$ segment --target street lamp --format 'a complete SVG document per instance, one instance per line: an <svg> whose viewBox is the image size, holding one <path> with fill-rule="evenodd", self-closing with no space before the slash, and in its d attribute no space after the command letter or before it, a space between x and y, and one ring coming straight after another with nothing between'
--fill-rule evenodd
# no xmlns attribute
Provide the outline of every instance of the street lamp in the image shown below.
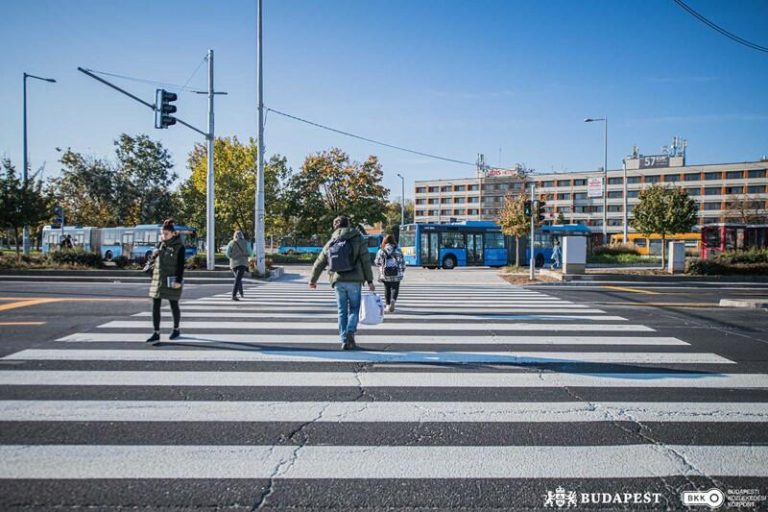
<svg viewBox="0 0 768 512"><path fill-rule="evenodd" d="M399 173L397 175L401 180L401 226L405 225L404 219L405 221L405 208L404 185L405 178Z"/></svg>
<svg viewBox="0 0 768 512"><path fill-rule="evenodd" d="M22 182L25 190L26 190L28 179L28 148L27 125L27 79L30 78L52 83L57 81L51 78L45 78L29 74L25 72L23 76L23 143ZM29 255L30 250L29 231L29 226L25 224L23 228L23 251L25 255Z"/></svg>
<svg viewBox="0 0 768 512"><path fill-rule="evenodd" d="M607 228L607 170L608 148L608 121L607 116L603 118L584 118L585 123L602 121L604 122L605 128L605 136L604 157L603 180L603 220L602 224L603 240L603 245L607 245L608 241Z"/></svg>

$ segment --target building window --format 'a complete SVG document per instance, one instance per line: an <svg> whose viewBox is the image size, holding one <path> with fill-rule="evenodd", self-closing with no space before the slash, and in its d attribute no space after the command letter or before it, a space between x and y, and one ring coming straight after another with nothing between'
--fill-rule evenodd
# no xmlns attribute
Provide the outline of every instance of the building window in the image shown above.
<svg viewBox="0 0 768 512"><path fill-rule="evenodd" d="M558 207L558 211L562 213L571 213L571 207L567 206L565 207Z"/></svg>
<svg viewBox="0 0 768 512"><path fill-rule="evenodd" d="M578 193L574 193L573 195L574 199L579 200L583 199L587 199L587 193L585 192L580 192Z"/></svg>
<svg viewBox="0 0 768 512"><path fill-rule="evenodd" d="M690 173L684 174L684 180L687 181L699 181L701 177L701 174L697 172L698 173Z"/></svg>
<svg viewBox="0 0 768 512"><path fill-rule="evenodd" d="M431 198L427 200L428 204L432 205L434 204L438 204L439 202L440 201L436 198Z"/></svg>
<svg viewBox="0 0 768 512"><path fill-rule="evenodd" d="M627 197L630 198L637 198L639 195L639 191L635 190L631 190L627 191Z"/></svg>
<svg viewBox="0 0 768 512"><path fill-rule="evenodd" d="M419 209L415 210L415 215L418 216L424 216L425 212L426 211L422 209Z"/></svg>
<svg viewBox="0 0 768 512"><path fill-rule="evenodd" d="M570 180L558 180L557 182L557 186L560 187L569 187L570 185Z"/></svg>
<svg viewBox="0 0 768 512"><path fill-rule="evenodd" d="M436 193L439 191L439 187L435 186L432 186L428 188L428 192L431 193Z"/></svg>
<svg viewBox="0 0 768 512"><path fill-rule="evenodd" d="M585 179L576 179L573 181L573 185L576 186L584 186L587 184L587 180Z"/></svg>
<svg viewBox="0 0 768 512"><path fill-rule="evenodd" d="M666 182L676 182L680 180L680 176L676 174L665 175L664 180Z"/></svg>
<svg viewBox="0 0 768 512"><path fill-rule="evenodd" d="M463 197L457 197L456 199L455 197L453 202L456 204L461 204L465 203L465 198Z"/></svg>
<svg viewBox="0 0 768 512"><path fill-rule="evenodd" d="M554 181L545 181L541 183L541 187L543 188L547 188L555 186L554 185Z"/></svg>
<svg viewBox="0 0 768 512"><path fill-rule="evenodd" d="M571 197L571 193L558 193L556 196L557 200L569 200Z"/></svg>
<svg viewBox="0 0 768 512"><path fill-rule="evenodd" d="M704 189L704 195L710 196L713 195L720 195L721 193L721 188L719 187L708 187Z"/></svg>
<svg viewBox="0 0 768 512"><path fill-rule="evenodd" d="M641 181L641 177L639 176L629 176L627 179L627 183L630 184L639 184Z"/></svg>
<svg viewBox="0 0 768 512"><path fill-rule="evenodd" d="M747 188L749 194L757 194L764 193L765 191L765 186L763 185L752 185Z"/></svg>
<svg viewBox="0 0 768 512"><path fill-rule="evenodd" d="M685 189L686 193L690 196L698 196L702 193L701 192L700 188L696 187L697 188L689 188Z"/></svg>
<svg viewBox="0 0 768 512"><path fill-rule="evenodd" d="M451 192L452 188L451 186L441 186L440 188L440 192Z"/></svg>
<svg viewBox="0 0 768 512"><path fill-rule="evenodd" d="M646 176L645 179L645 183L656 183L660 182L660 176L658 175L655 175L651 176Z"/></svg>
<svg viewBox="0 0 768 512"><path fill-rule="evenodd" d="M454 208L453 213L454 216L458 215L462 215L464 214L464 210L455 209Z"/></svg>
<svg viewBox="0 0 768 512"><path fill-rule="evenodd" d="M417 194L421 194L426 193L426 187L416 187L416 189L415 189Z"/></svg>
<svg viewBox="0 0 768 512"><path fill-rule="evenodd" d="M623 197L623 191L609 191L607 197L610 198L619 198Z"/></svg>
<svg viewBox="0 0 768 512"><path fill-rule="evenodd" d="M622 220L618 219L609 219L608 222L608 226L621 226L622 224Z"/></svg>
<svg viewBox="0 0 768 512"><path fill-rule="evenodd" d="M751 178L765 178L766 176L766 171L767 170L764 169L760 170L752 170L748 171L748 177Z"/></svg>
<svg viewBox="0 0 768 512"><path fill-rule="evenodd" d="M726 187L725 189L725 193L728 194L739 194L743 193L743 187L741 186L732 186L730 187Z"/></svg>
<svg viewBox="0 0 768 512"><path fill-rule="evenodd" d="M441 215L446 216L452 215L451 214L451 210L447 209L443 209L442 211L441 209Z"/></svg>
<svg viewBox="0 0 768 512"><path fill-rule="evenodd" d="M717 180L721 179L721 173L719 172L706 172L708 173L704 173L704 180Z"/></svg>
<svg viewBox="0 0 768 512"><path fill-rule="evenodd" d="M710 224L717 223L719 220L719 218L715 217L706 217L702 219L702 223L705 224Z"/></svg>
<svg viewBox="0 0 768 512"><path fill-rule="evenodd" d="M702 204L702 209L706 211L719 210L721 209L721 203L719 202L706 202Z"/></svg>
<svg viewBox="0 0 768 512"><path fill-rule="evenodd" d="M743 171L728 171L726 174L726 179L742 179L743 177Z"/></svg>
<svg viewBox="0 0 768 512"><path fill-rule="evenodd" d="M600 227L603 225L602 220L595 219L590 223L591 225L596 227ZM579 224L582 224L583 222L584 221L580 221Z"/></svg>
<svg viewBox="0 0 768 512"><path fill-rule="evenodd" d="M425 204L426 200L422 198L420 199L416 199L415 202L416 205L421 205Z"/></svg>
<svg viewBox="0 0 768 512"><path fill-rule="evenodd" d="M609 205L608 208L608 212L621 212L622 210L622 206L620 205Z"/></svg>
<svg viewBox="0 0 768 512"><path fill-rule="evenodd" d="M449 204L451 202L451 198L441 198L440 203L443 204Z"/></svg>
<svg viewBox="0 0 768 512"><path fill-rule="evenodd" d="M478 191L479 189L479 185L477 184L471 184L468 186L468 190L471 191Z"/></svg>
<svg viewBox="0 0 768 512"><path fill-rule="evenodd" d="M454 187L454 191L459 192L463 192L466 190L466 186L464 185L457 185Z"/></svg>
<svg viewBox="0 0 768 512"><path fill-rule="evenodd" d="M612 177L608 179L608 184L611 185L618 185L622 184L623 180L621 177Z"/></svg>

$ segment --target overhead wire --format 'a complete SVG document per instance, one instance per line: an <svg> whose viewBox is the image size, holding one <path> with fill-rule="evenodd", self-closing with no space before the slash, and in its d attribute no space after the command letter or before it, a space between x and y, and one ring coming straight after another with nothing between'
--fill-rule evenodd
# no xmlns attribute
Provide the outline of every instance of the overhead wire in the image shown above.
<svg viewBox="0 0 768 512"><path fill-rule="evenodd" d="M183 85L171 83L139 78L120 74L103 71L92 69L85 69L95 74L117 78L135 82L172 88L181 92L188 84Z"/></svg>
<svg viewBox="0 0 768 512"><path fill-rule="evenodd" d="M465 161L407 148L387 143L366 137L331 127L271 108L266 108L267 112L273 112L278 115L288 118L319 128L346 136L385 147L425 157L439 160L463 165L476 166L477 163Z"/></svg>
<svg viewBox="0 0 768 512"><path fill-rule="evenodd" d="M768 47L757 44L747 40L729 31L711 21L696 11L681 0L673 0L677 5L694 17L714 30L728 38L740 44L752 49L762 52L768 53Z"/></svg>

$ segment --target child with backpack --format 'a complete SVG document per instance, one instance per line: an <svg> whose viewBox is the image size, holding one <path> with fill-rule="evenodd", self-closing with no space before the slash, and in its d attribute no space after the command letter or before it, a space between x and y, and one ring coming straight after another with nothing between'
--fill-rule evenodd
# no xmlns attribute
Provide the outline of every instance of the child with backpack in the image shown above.
<svg viewBox="0 0 768 512"><path fill-rule="evenodd" d="M398 297L400 283L404 277L405 267L405 262L401 251L392 235L386 235L383 240L381 246L376 255L374 262L379 269L379 281L383 282L385 289L385 298L386 306L385 311L391 313L395 311L395 304Z"/></svg>

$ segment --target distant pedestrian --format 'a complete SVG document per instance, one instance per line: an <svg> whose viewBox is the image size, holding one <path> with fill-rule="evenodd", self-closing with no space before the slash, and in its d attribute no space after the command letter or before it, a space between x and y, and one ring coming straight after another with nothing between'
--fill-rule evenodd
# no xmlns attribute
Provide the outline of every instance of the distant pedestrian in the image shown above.
<svg viewBox="0 0 768 512"><path fill-rule="evenodd" d="M60 249L63 250L69 250L73 249L73 243L71 237L71 235L67 234L60 242Z"/></svg>
<svg viewBox="0 0 768 512"><path fill-rule="evenodd" d="M342 351L356 348L355 335L359 317L361 298L361 284L366 281L370 291L374 291L373 274L366 242L359 231L350 225L349 217L343 216L334 218L333 225L334 231L315 261L309 283L309 287L315 289L317 281L324 269L328 267L331 286L335 289L338 311L338 324Z"/></svg>
<svg viewBox="0 0 768 512"><path fill-rule="evenodd" d="M555 240L552 252L552 264L551 269L561 268L561 259L562 255L559 241Z"/></svg>
<svg viewBox="0 0 768 512"><path fill-rule="evenodd" d="M244 294L242 282L243 277L248 267L249 254L248 243L242 231L236 230L232 239L225 248L225 255L229 258L230 268L233 272L235 277L232 293L232 301L239 301L238 292L244 299Z"/></svg>
<svg viewBox="0 0 768 512"><path fill-rule="evenodd" d="M404 276L405 268L405 262L401 251L392 235L386 235L383 240L381 247L378 251L375 258L374 263L379 268L379 281L383 282L385 289L385 293L386 311L391 313L395 311L395 304L398 297L400 284Z"/></svg>
<svg viewBox="0 0 768 512"><path fill-rule="evenodd" d="M185 261L185 248L181 240L179 233L175 231L172 219L166 219L163 224L160 232L161 242L158 248L153 254L154 263L152 280L150 288L149 295L153 300L152 318L154 331L151 337L146 340L147 343L157 344L160 339L161 303L162 299L169 300L173 318L173 329L169 337L172 341L180 336L179 326L180 322L180 313L179 302L182 292L182 285Z"/></svg>

